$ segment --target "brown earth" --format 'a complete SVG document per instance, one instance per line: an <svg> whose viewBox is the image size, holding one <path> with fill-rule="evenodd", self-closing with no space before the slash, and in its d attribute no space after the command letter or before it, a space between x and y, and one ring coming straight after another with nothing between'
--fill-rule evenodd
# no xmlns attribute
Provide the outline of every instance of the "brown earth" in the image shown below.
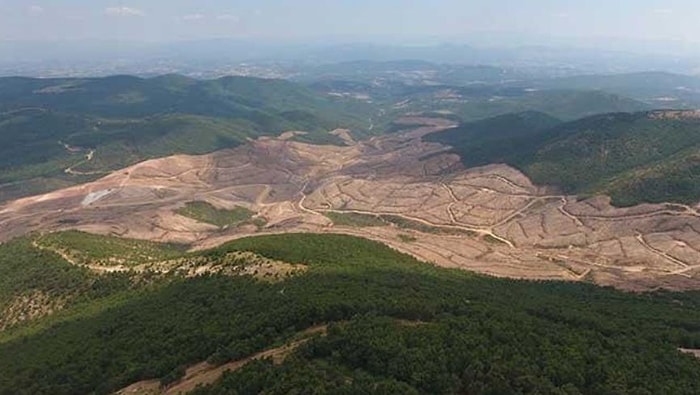
<svg viewBox="0 0 700 395"><path fill-rule="evenodd" d="M698 358L700 358L700 349L686 349L680 348L679 351L686 354L692 355Z"/></svg>
<svg viewBox="0 0 700 395"><path fill-rule="evenodd" d="M613 208L606 196L583 200L532 184L526 176L511 167L497 164L465 170L458 156L451 153L449 147L420 140L423 135L454 126L447 120L412 117L401 120L404 125L423 125L407 132L377 137L345 147L308 145L287 139L261 138L238 148L201 156L181 155L143 162L87 184L10 202L0 207L0 241L31 232L71 229L152 240L192 243L195 249L211 247L232 239L258 234L297 232L325 232L351 234L379 240L399 250L441 266L467 269L503 277L587 281L634 290L646 290L660 287L676 289L700 289L700 215L695 207L673 204L648 204L627 208ZM203 200L221 208L247 207L268 221L262 230L250 225L221 230L174 213L188 201ZM334 226L325 211L394 215L443 232L407 229L396 226L360 227ZM398 235L409 235L416 240L410 242Z"/></svg>

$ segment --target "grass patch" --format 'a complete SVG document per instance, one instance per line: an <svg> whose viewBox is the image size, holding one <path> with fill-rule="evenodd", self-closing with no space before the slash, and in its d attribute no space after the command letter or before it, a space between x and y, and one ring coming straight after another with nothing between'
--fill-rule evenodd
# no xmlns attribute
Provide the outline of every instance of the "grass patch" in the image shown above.
<svg viewBox="0 0 700 395"><path fill-rule="evenodd" d="M251 219L250 222L252 225L256 226L257 229L260 230L266 226L267 225L267 221L265 218L261 217L255 217Z"/></svg>
<svg viewBox="0 0 700 395"><path fill-rule="evenodd" d="M237 225L241 224L251 219L256 213L244 207L236 207L232 210L222 209L218 209L209 203L201 201L187 202L185 206L175 212L180 215L194 219L201 222L212 224L221 228Z"/></svg>
<svg viewBox="0 0 700 395"><path fill-rule="evenodd" d="M332 220L334 224L340 226L363 227L384 226L388 224L376 215L356 213L348 212L350 213L326 212L325 215Z"/></svg>
<svg viewBox="0 0 700 395"><path fill-rule="evenodd" d="M406 229L418 231L423 233L427 233L449 235L465 235L473 237L477 235L476 232L464 229L453 228L436 226L432 226L418 221L407 219L403 217L394 215L381 215L379 218L386 222L394 225L402 229Z"/></svg>
<svg viewBox="0 0 700 395"><path fill-rule="evenodd" d="M501 240L489 234L485 234L483 237L483 240L488 243L493 244L498 244L505 245L505 243Z"/></svg>
<svg viewBox="0 0 700 395"><path fill-rule="evenodd" d="M478 236L477 232L464 229L435 226L429 225L418 221L412 220L396 215L380 215L357 213L349 212L345 213L333 212L325 212L324 214L333 221L334 224L339 226L362 227L367 227L393 225L401 229L412 230L424 233L447 235L464 235L472 237Z"/></svg>
<svg viewBox="0 0 700 395"><path fill-rule="evenodd" d="M104 265L109 266L120 265L133 266L141 264L163 261L181 256L186 250L188 246L176 244L165 244L142 240L130 239L98 235L77 231L68 231L48 234L37 237L36 242L40 247L62 253L77 264L88 265Z"/></svg>
<svg viewBox="0 0 700 395"><path fill-rule="evenodd" d="M406 234L399 234L398 237L399 240L406 243L412 243L418 240L417 239L417 238L413 236Z"/></svg>

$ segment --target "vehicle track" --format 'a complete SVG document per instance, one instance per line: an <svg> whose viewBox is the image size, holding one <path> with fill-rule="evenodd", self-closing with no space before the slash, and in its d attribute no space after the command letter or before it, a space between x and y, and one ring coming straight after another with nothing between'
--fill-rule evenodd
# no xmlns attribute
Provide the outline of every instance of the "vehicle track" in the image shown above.
<svg viewBox="0 0 700 395"><path fill-rule="evenodd" d="M579 226L583 227L584 225L580 219L566 210L566 207L568 203L568 198L564 196L560 199L562 204L558 209L562 214L572 220L578 226Z"/></svg>
<svg viewBox="0 0 700 395"><path fill-rule="evenodd" d="M299 201L299 206L303 211L320 215L324 212L333 212L341 214L346 213L352 213L368 215L379 215L396 216L407 220L421 223L435 228L448 229L454 229L477 233L490 236L502 242L511 248L515 248L515 245L510 241L500 236L493 233L490 229L466 227L467 226L438 224L419 218L413 217L398 213L388 212L377 212L358 210L341 210L325 209L316 211L303 206L303 202L305 199L305 194L303 199Z"/></svg>
<svg viewBox="0 0 700 395"><path fill-rule="evenodd" d="M669 255L665 252L658 249L650 245L644 238L643 234L637 234L635 237L646 249L655 254L675 264L684 267L682 268L687 268L689 265L685 262L681 260Z"/></svg>
<svg viewBox="0 0 700 395"><path fill-rule="evenodd" d="M80 176L85 175L96 175L107 174L111 171L93 171L85 172L74 170L74 168L87 163L91 162L94 158L96 150L92 149L85 155L85 159L82 160L65 169L64 168L64 173L71 175L76 175Z"/></svg>

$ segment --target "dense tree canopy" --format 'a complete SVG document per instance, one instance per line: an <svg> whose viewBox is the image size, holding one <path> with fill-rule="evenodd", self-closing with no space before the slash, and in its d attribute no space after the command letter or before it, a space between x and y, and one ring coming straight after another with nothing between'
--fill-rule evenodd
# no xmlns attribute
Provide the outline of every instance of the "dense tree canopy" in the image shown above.
<svg viewBox="0 0 700 395"><path fill-rule="evenodd" d="M346 236L293 234L242 239L202 254L213 258L233 250L253 251L270 258L309 265L309 270L278 283L259 282L249 277L206 276L188 279L177 278L130 290L128 299L122 293L94 296L47 326L19 328L9 337L0 337L0 394L41 394L108 393L142 379L177 380L185 367L204 360L220 363L243 358L287 340L297 333L318 324L331 324L327 336L319 336L299 348L280 366L267 361L252 362L199 393L345 393L432 393L671 394L700 393L700 361L679 352L677 347L700 347L700 296L696 293L660 293L636 295L584 284L504 280L433 267L372 241ZM11 253L9 245L0 247L2 253Z"/></svg>

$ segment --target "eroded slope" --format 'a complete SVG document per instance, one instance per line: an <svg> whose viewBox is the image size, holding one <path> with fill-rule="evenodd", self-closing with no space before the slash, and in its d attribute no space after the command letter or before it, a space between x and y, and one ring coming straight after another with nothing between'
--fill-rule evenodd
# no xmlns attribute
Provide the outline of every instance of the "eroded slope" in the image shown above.
<svg viewBox="0 0 700 395"><path fill-rule="evenodd" d="M375 138L343 147L310 145L283 139L262 138L240 147L203 156L176 156L143 162L88 184L12 202L0 208L0 238L5 240L31 231L51 231L70 228L150 240L190 243L201 249L253 233L276 233L294 231L347 233L372 238L442 266L463 268L500 276L523 278L585 280L635 289L700 287L700 220L696 206L657 204L620 209L612 207L605 197L583 200L532 184L521 172L504 165L493 165L465 170L459 157L442 144L422 142L423 135L454 126L448 120L405 118L402 123L421 126L403 133ZM222 228L178 215L177 210L193 201L203 201L222 209L247 208L267 223L264 227L247 224ZM391 220L384 226L334 225L328 212L380 215Z"/></svg>

